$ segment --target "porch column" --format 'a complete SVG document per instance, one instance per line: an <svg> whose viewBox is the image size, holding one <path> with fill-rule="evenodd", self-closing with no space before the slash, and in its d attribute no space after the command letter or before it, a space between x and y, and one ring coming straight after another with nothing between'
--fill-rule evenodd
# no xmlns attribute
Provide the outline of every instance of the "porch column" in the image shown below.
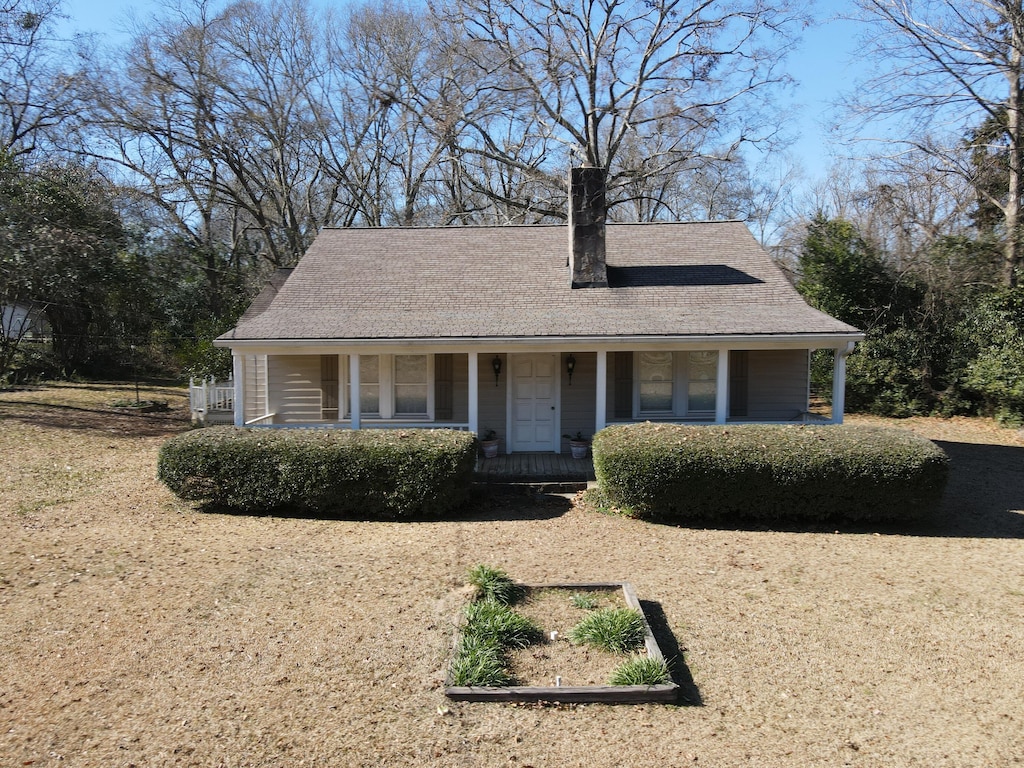
<svg viewBox="0 0 1024 768"><path fill-rule="evenodd" d="M594 430L595 434L606 426L607 396L607 352L604 350L597 351L596 374L596 385L595 406L596 412Z"/></svg>
<svg viewBox="0 0 1024 768"><path fill-rule="evenodd" d="M350 423L351 429L356 430L360 429L361 406L360 389L360 358L358 354L349 354L350 401L349 406L351 416Z"/></svg>
<svg viewBox="0 0 1024 768"><path fill-rule="evenodd" d="M244 357L239 353L232 350L232 373L234 386L233 403L233 413L234 425L239 427L244 426L245 421L244 384Z"/></svg>
<svg viewBox="0 0 1024 768"><path fill-rule="evenodd" d="M725 424L727 419L729 398L729 350L725 349L718 349L716 392L716 403L715 424Z"/></svg>
<svg viewBox="0 0 1024 768"><path fill-rule="evenodd" d="M478 353L474 351L468 352L468 427L470 432L474 434L479 434L479 396L478 392L479 388L478 373Z"/></svg>
<svg viewBox="0 0 1024 768"><path fill-rule="evenodd" d="M842 424L844 419L845 397L846 358L853 351L854 343L850 342L843 348L835 349L833 378L832 401L832 424Z"/></svg>

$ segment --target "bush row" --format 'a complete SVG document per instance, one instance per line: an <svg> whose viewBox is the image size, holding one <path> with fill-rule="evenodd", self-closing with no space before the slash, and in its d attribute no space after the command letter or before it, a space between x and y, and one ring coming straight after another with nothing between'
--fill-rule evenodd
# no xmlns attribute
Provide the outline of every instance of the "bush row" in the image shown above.
<svg viewBox="0 0 1024 768"><path fill-rule="evenodd" d="M439 516L461 505L469 496L477 447L473 434L451 430L383 430L249 429L233 427L210 427L178 435L161 446L158 462L158 477L180 498L216 506L255 512L285 509L301 513L326 514L356 514L370 518Z"/></svg>
<svg viewBox="0 0 1024 768"><path fill-rule="evenodd" d="M647 423L605 428L593 440L595 470L600 492L606 501L632 516L657 520L804 519L903 520L918 518L935 508L941 499L948 473L948 456L931 441L902 430L842 425L799 426L775 425L682 426Z"/></svg>

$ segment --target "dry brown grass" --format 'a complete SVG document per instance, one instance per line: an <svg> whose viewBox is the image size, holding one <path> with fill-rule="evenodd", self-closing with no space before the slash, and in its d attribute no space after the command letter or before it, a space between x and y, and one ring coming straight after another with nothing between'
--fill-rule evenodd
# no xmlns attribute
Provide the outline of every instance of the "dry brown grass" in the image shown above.
<svg viewBox="0 0 1024 768"><path fill-rule="evenodd" d="M940 440L955 462L949 492L934 521L913 528L846 531L672 528L595 514L561 498L481 498L465 518L449 522L383 523L214 515L183 505L154 480L156 451L165 437L185 427L182 390L142 394L175 403L172 414L124 415L104 406L132 389L72 385L0 394L0 516L5 534L0 558L0 766L712 766L1009 766L1024 757L1024 439L979 420L911 420L900 425ZM541 707L449 702L442 696L442 675L467 568L481 562L501 567L527 583L630 580L668 628L661 647L685 649L676 663L693 705Z"/></svg>

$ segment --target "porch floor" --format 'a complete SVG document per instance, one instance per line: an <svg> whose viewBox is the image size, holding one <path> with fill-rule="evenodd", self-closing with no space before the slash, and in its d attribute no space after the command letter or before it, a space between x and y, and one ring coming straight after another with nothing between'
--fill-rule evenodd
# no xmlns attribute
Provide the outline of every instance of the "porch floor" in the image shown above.
<svg viewBox="0 0 1024 768"><path fill-rule="evenodd" d="M478 458L475 474L476 481L483 483L571 483L585 489L587 483L595 480L593 463L590 457L583 459L573 459L570 454L538 453L513 453L498 456L494 458Z"/></svg>

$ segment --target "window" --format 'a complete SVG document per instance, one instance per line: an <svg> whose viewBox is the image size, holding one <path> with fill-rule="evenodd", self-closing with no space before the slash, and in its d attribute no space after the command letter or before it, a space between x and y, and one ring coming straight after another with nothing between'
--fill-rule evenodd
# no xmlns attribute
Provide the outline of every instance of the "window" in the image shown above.
<svg viewBox="0 0 1024 768"><path fill-rule="evenodd" d="M687 380L687 413L702 412L714 412L716 403L718 353L714 350L688 353Z"/></svg>
<svg viewBox="0 0 1024 768"><path fill-rule="evenodd" d="M359 355L360 413L363 417L385 419L432 419L432 385L433 368L432 355ZM351 383L346 384L346 416L351 418ZM350 382L350 374L346 371L346 382Z"/></svg>
<svg viewBox="0 0 1024 768"><path fill-rule="evenodd" d="M377 416L381 415L380 398L380 357L376 355L361 355L359 376L360 384L360 411L361 415Z"/></svg>
<svg viewBox="0 0 1024 768"><path fill-rule="evenodd" d="M715 414L717 395L718 352L713 350L688 352L642 352L634 355L636 389L635 416L639 418L683 418L690 417L705 418Z"/></svg>
<svg viewBox="0 0 1024 768"><path fill-rule="evenodd" d="M395 355L394 360L394 411L396 416L426 416L428 412L428 370L427 357L423 355Z"/></svg>
<svg viewBox="0 0 1024 768"><path fill-rule="evenodd" d="M641 415L652 414L673 414L674 358L673 353L669 352L655 353L645 352L639 354L639 410Z"/></svg>

